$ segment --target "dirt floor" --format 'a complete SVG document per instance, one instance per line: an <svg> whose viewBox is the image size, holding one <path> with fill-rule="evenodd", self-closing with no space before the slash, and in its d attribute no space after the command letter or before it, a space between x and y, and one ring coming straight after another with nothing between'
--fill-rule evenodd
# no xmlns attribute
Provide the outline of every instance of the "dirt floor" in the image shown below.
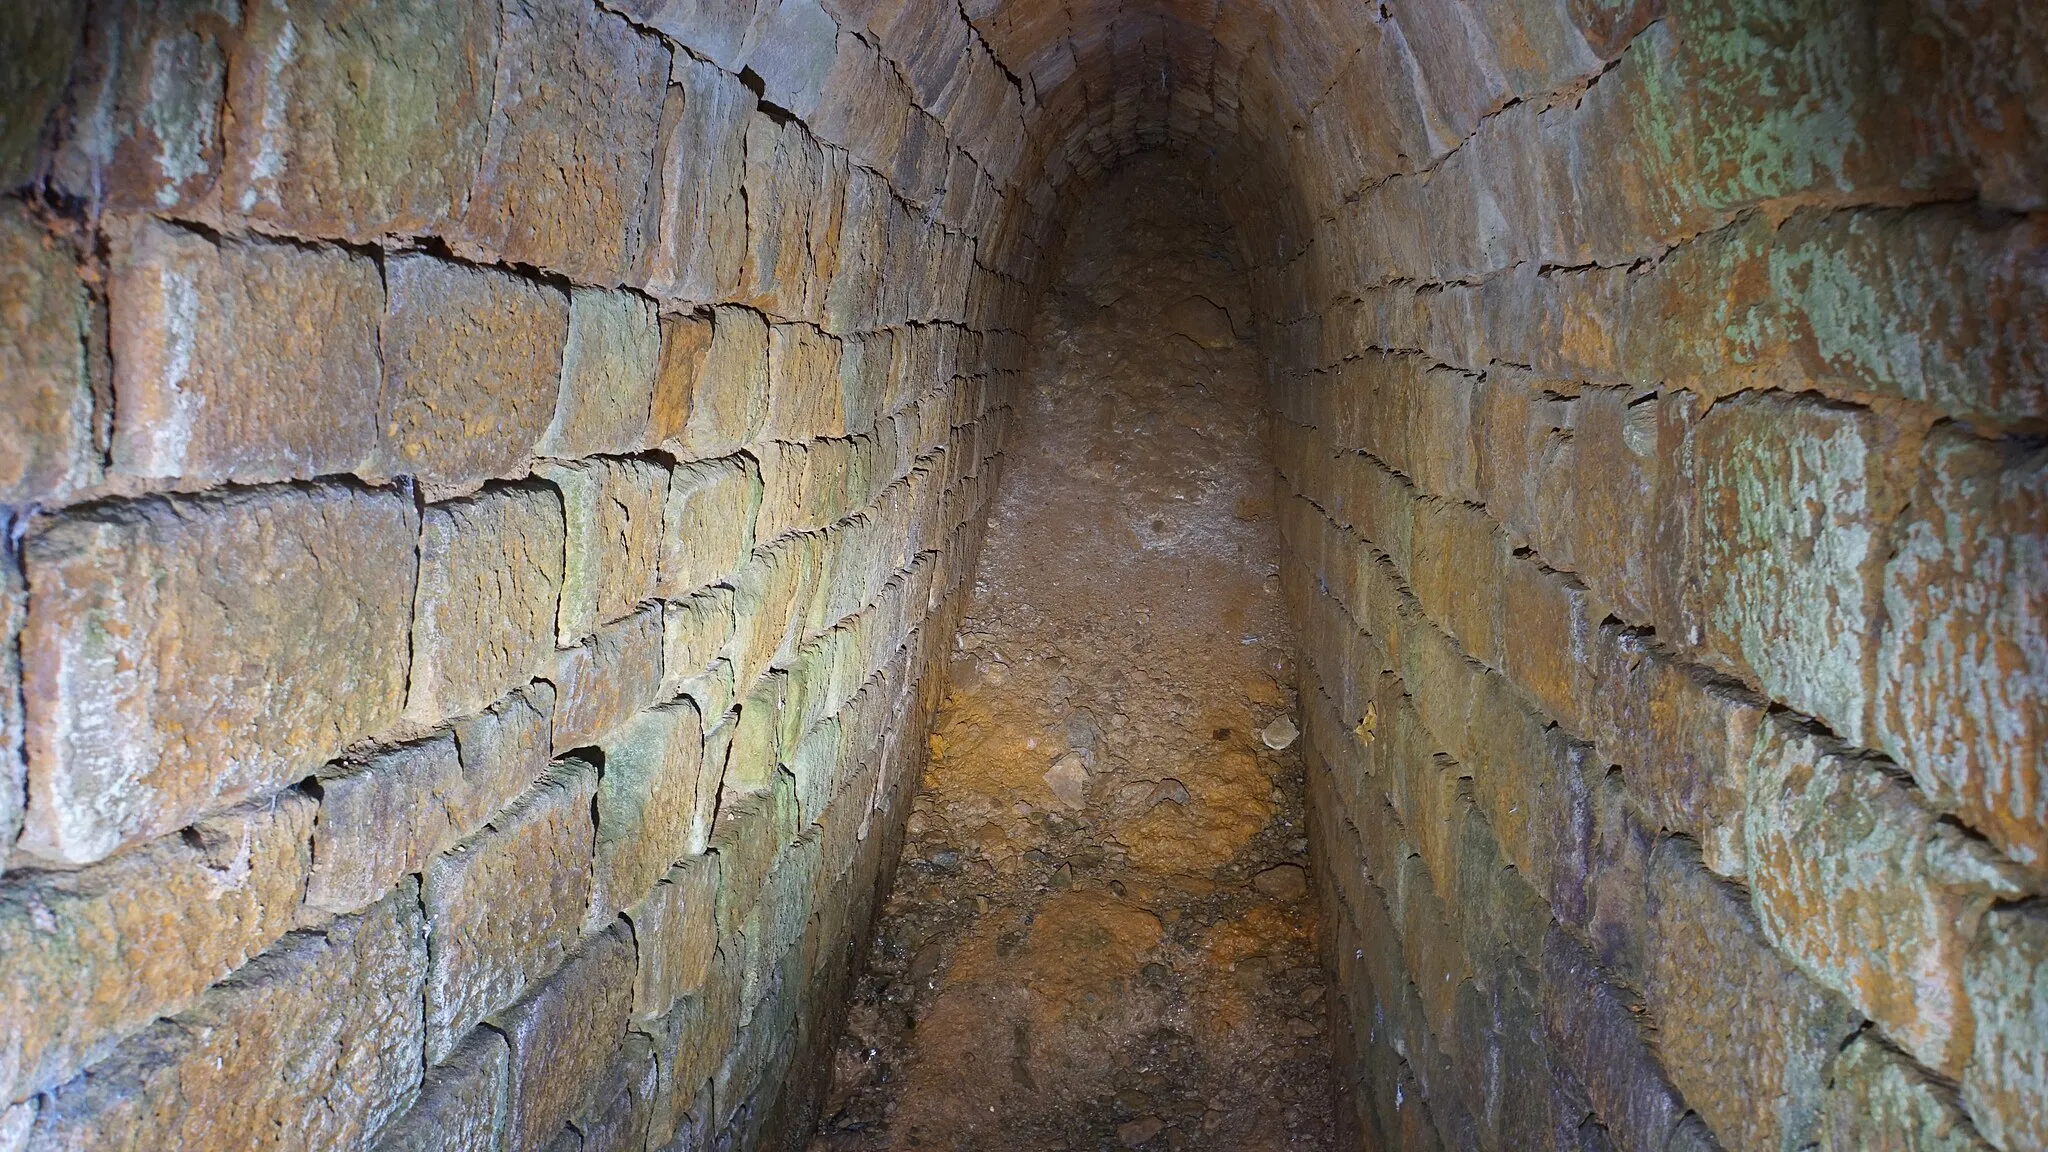
<svg viewBox="0 0 2048 1152"><path fill-rule="evenodd" d="M972 600L955 646L950 685L892 893L854 998L813 1150L1325 1149L1331 1143L1324 982L1315 960L1301 763L1294 729L1293 646L1279 592L1271 470L1260 437L1261 381L1242 273L1215 201L1169 162L1141 162L1110 183L1076 221L1033 335L1037 361L1024 388Z"/></svg>

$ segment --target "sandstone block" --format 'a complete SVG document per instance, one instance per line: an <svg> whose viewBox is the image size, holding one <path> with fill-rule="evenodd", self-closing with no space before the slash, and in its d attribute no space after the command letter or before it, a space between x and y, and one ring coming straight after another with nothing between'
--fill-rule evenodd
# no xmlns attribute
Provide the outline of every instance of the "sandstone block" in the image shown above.
<svg viewBox="0 0 2048 1152"><path fill-rule="evenodd" d="M840 375L841 361L840 342L809 324L772 324L769 345L769 409L762 435L781 440L798 441L845 435L848 430L842 400Z"/></svg>
<svg viewBox="0 0 2048 1152"><path fill-rule="evenodd" d="M378 321L385 303L378 269L370 259L342 251L237 240L216 241L144 217L111 227L111 345L117 418L112 455L115 470L141 476L246 481L300 479L364 469L377 447Z"/></svg>
<svg viewBox="0 0 2048 1152"><path fill-rule="evenodd" d="M2036 906L1998 910L1986 917L1964 967L1964 982L1975 1016L1975 1037L1962 1082L1963 1098L1982 1133L1997 1147L2010 1151L2048 1142L2048 1121L2039 1104L2048 1092L2048 965L2048 917Z"/></svg>
<svg viewBox="0 0 2048 1152"><path fill-rule="evenodd" d="M511 1105L507 1128L509 1149L541 1148L590 1098L615 1057L631 1018L635 959L630 934L621 926L592 938L551 977L496 1021L511 1047Z"/></svg>
<svg viewBox="0 0 2048 1152"><path fill-rule="evenodd" d="M754 97L735 76L710 63L679 53L674 60L660 128L659 197L652 198L656 215L643 264L648 290L661 299L709 303L730 298L737 290L746 250L746 207L742 191L747 126L755 108ZM669 7L710 8L686 1L660 0Z"/></svg>
<svg viewBox="0 0 2048 1152"><path fill-rule="evenodd" d="M48 523L26 543L24 571L32 589L22 639L31 799L22 848L53 860L82 864L183 825L202 812L301 778L353 741L373 735L398 720L407 661L406 638L418 525L409 503L393 492L326 487L247 490L216 498L150 500L105 506Z"/></svg>
<svg viewBox="0 0 2048 1152"><path fill-rule="evenodd" d="M29 1149L243 1149L251 1147L353 1147L366 1145L409 1104L421 1080L421 989L427 954L415 889L410 882L361 915L339 918L318 931L295 934L208 993L190 1010L150 1028L112 1056L45 1097Z"/></svg>
<svg viewBox="0 0 2048 1152"><path fill-rule="evenodd" d="M1714 655L1754 675L1768 695L1824 720L1851 740L1862 737L1870 712L1865 677L1874 653L1878 606L1869 590L1886 550L1880 529L1897 505L1884 483L1884 433L1877 415L1806 400L1749 395L1716 404L1700 421L1697 434L1698 550L1694 579L1701 589L1707 644Z"/></svg>
<svg viewBox="0 0 2048 1152"><path fill-rule="evenodd" d="M10 1021L12 1040L0 1056L0 1093L15 1099L64 1081L156 1018L185 1010L206 987L234 971L290 930L308 871L315 804L299 792L286 792L271 800L200 821L185 835L167 837L88 869L33 878L17 874L0 890L0 943L8 960L0 969L0 1014Z"/></svg>
<svg viewBox="0 0 2048 1152"><path fill-rule="evenodd" d="M536 681L512 693L483 712L454 723L453 732L462 769L463 787L444 798L456 823L464 835L481 828L486 821L542 777L552 757L552 719L556 698L555 686L546 681Z"/></svg>
<svg viewBox="0 0 2048 1152"><path fill-rule="evenodd" d="M2037 219L1993 222L1963 209L1907 212L1801 213L1788 220L1747 271L1781 303L1784 355L1808 378L1910 399L1962 418L1986 416L1998 421L2037 421L2048 415L2048 402L2037 382L2048 355L2048 285L2033 258L2048 241L2048 229Z"/></svg>
<svg viewBox="0 0 2048 1152"><path fill-rule="evenodd" d="M815 543L807 537L797 537L777 549L757 554L733 580L735 624L730 656L734 664L736 685L743 691L750 687L771 662L796 643L804 619L802 610L816 573Z"/></svg>
<svg viewBox="0 0 2048 1152"><path fill-rule="evenodd" d="M631 615L638 605L656 595L663 542L664 509L671 481L668 467L655 461L607 458L538 466L535 473L559 489L566 520L565 560L557 623L558 640L565 646L575 644L604 625Z"/></svg>
<svg viewBox="0 0 2048 1152"><path fill-rule="evenodd" d="M578 936L591 887L590 860L594 842L591 807L598 781L590 765L566 760L476 836L453 851L427 862L420 897L426 911L429 961L426 983L426 1054L430 1063L445 1060L473 1025L514 1001L565 957Z"/></svg>
<svg viewBox="0 0 2048 1152"><path fill-rule="evenodd" d="M663 640L662 612L659 605L650 605L631 617L606 628L580 645L558 651L554 683L557 692L552 741L557 754L592 744L632 714L654 703L662 680Z"/></svg>
<svg viewBox="0 0 2048 1152"><path fill-rule="evenodd" d="M698 53L730 73L737 74L758 34L758 24L773 0L735 0L729 3L707 3L702 0L617 0L609 6L679 42L688 44Z"/></svg>
<svg viewBox="0 0 2048 1152"><path fill-rule="evenodd" d="M1992 901L2020 894L2013 867L1952 826L1941 823L1909 792L1872 765L1836 754L1825 742L1781 722L1761 725L1752 746L1745 830L1751 896L1765 934L1818 982L1837 991L1881 1026L1892 1040L1931 1068L1954 1075L1967 1060L1972 1026L1962 967L1972 938Z"/></svg>
<svg viewBox="0 0 2048 1152"><path fill-rule="evenodd" d="M689 858L676 865L652 891L626 914L633 928L638 950L638 966L635 989L635 1017L644 1023L664 1016L684 997L696 994L708 978L717 947L717 933L713 913L719 882L719 856L706 854Z"/></svg>
<svg viewBox="0 0 2048 1152"><path fill-rule="evenodd" d="M1722 876L1741 879L1747 867L1743 822L1748 797L1747 770L1753 739L1764 713L1764 702L1729 689L1698 668L1681 664L1655 645L1652 638L1608 622L1594 638L1589 681L1582 697L1590 714L1588 732L1608 762L1623 766L1622 780L1631 797L1653 825L1689 835L1699 843L1706 866Z"/></svg>
<svg viewBox="0 0 2048 1152"><path fill-rule="evenodd" d="M502 1148L509 1089L509 1049L502 1035L487 1028L474 1029L447 1062L428 1070L416 1100L406 1114L386 1129L375 1146L376 1152L475 1152Z"/></svg>
<svg viewBox="0 0 2048 1152"><path fill-rule="evenodd" d="M1622 990L1601 981L1598 968L1561 927L1551 929L1542 956L1541 1003L1549 1045L1561 1064L1580 1082L1595 1111L1619 1147L1672 1148L1669 1139L1687 1110L1684 1101L1669 1083L1652 1050L1642 1038L1631 998Z"/></svg>
<svg viewBox="0 0 2048 1152"><path fill-rule="evenodd" d="M1853 1149L1874 1152L1983 1152L1990 1147L1979 1137L1950 1092L1928 1079L1924 1072L1874 1038L1865 1035L1846 1047L1834 1061L1822 1145L1829 1152L1849 1152Z"/></svg>
<svg viewBox="0 0 2048 1152"><path fill-rule="evenodd" d="M2048 453L2025 453L1943 428L1931 438L1923 458L1926 466L1884 572L1885 629L1878 648L1877 743L1910 771L1935 805L1956 810L1965 823L2037 873L2048 869L2048 785L2044 785L2044 746L2048 746L2048 559Z"/></svg>
<svg viewBox="0 0 2048 1152"><path fill-rule="evenodd" d="M411 628L413 661L406 711L409 718L424 725L474 713L535 676L551 672L559 598L564 587L565 519L558 492L535 485L491 489L471 498L429 506L423 515L419 548L420 573Z"/></svg>
<svg viewBox="0 0 2048 1152"><path fill-rule="evenodd" d="M484 480L518 473L554 415L568 318L568 304L559 290L492 270L467 267L421 255L400 255L384 266L390 301L381 332L386 377L381 422L385 439L381 466L392 474L416 474L431 496L470 490Z"/></svg>
<svg viewBox="0 0 2048 1152"><path fill-rule="evenodd" d="M460 827L447 801L464 787L463 773L453 736L444 735L395 748L360 761L332 766L319 782L319 813L313 833L314 866L306 891L307 908L328 914L353 912L384 896L404 875L418 872L426 860L475 829Z"/></svg>
<svg viewBox="0 0 2048 1152"><path fill-rule="evenodd" d="M248 7L228 76L225 160L220 192L226 209L298 234L368 240L382 235L438 232L459 213L485 144L499 22L498 5L487 0L325 4L298 1Z"/></svg>
<svg viewBox="0 0 2048 1152"><path fill-rule="evenodd" d="M59 149L52 162L51 183L69 196L112 212L179 213L199 208L215 189L222 157L222 121L229 54L238 38L239 6L219 0L158 0L94 10L94 31L72 63L72 89L59 108Z"/></svg>
<svg viewBox="0 0 2048 1152"><path fill-rule="evenodd" d="M570 0L516 0L503 6L494 99L482 162L473 181L462 225L468 239L493 256L561 271L580 283L610 286L624 282L636 257L671 55L662 43L597 5Z"/></svg>
<svg viewBox="0 0 2048 1152"><path fill-rule="evenodd" d="M838 25L815 0L781 0L765 6L746 65L762 78L764 97L805 121L813 119L837 55Z"/></svg>
<svg viewBox="0 0 2048 1152"><path fill-rule="evenodd" d="M757 466L745 457L680 466L673 471L665 503L659 587L662 596L678 597L735 574L751 553L755 542L755 515L763 494Z"/></svg>
<svg viewBox="0 0 2048 1152"><path fill-rule="evenodd" d="M658 1070L653 1043L643 1033L627 1033L610 1066L599 1073L595 1096L573 1123L582 1140L582 1152L643 1152L648 1146L649 1127L658 1090Z"/></svg>
<svg viewBox="0 0 2048 1152"><path fill-rule="evenodd" d="M680 603L664 605L664 680L660 696L666 700L685 693L691 696L704 716L716 717L723 714L732 693L730 666L725 657L734 628L733 589L721 586L705 590ZM707 681L722 681L722 688Z"/></svg>
<svg viewBox="0 0 2048 1152"><path fill-rule="evenodd" d="M0 53L17 62L0 89L0 146L0 187L14 189L31 178L47 121L64 88L82 33L79 10L64 3L32 2L12 7L0 20Z"/></svg>
<svg viewBox="0 0 2048 1152"><path fill-rule="evenodd" d="M695 400L695 391L703 373L713 335L713 326L709 312L662 315L659 320L661 351L655 378L645 446L655 448L684 436Z"/></svg>
<svg viewBox="0 0 2048 1152"><path fill-rule="evenodd" d="M802 316L810 269L812 213L822 199L827 160L818 144L798 121L780 122L759 111L750 118L746 133L745 191L747 247L737 300L777 317L794 318Z"/></svg>
<svg viewBox="0 0 2048 1152"><path fill-rule="evenodd" d="M51 498L94 480L94 403L85 352L92 311L73 256L50 238L15 202L0 203L0 311L8 320L0 335L0 403L11 415L0 427L0 501L18 505ZM24 10L42 23L55 23L60 6L31 3ZM12 135L15 125L0 122L0 135Z"/></svg>
<svg viewBox="0 0 2048 1152"><path fill-rule="evenodd" d="M759 313L733 305L715 308L712 338L696 388L681 444L687 456L703 457L727 455L747 445L757 436L768 413L769 396L768 359L769 326Z"/></svg>
<svg viewBox="0 0 2048 1152"><path fill-rule="evenodd" d="M646 443L657 375L662 361L662 334L652 302L631 292L576 288L571 290L569 320L563 358L561 388L554 417L537 450L542 455L561 457L631 453Z"/></svg>
<svg viewBox="0 0 2048 1152"><path fill-rule="evenodd" d="M1645 1000L1657 1023L1660 1055L1675 1085L1726 1146L1740 1148L1798 1147L1815 1142L1824 1118L1831 1061L1864 1022L1859 1013L1800 973L1764 940L1742 895L1699 868L1696 851L1683 841L1666 838L1650 855L1643 954L1648 959Z"/></svg>
<svg viewBox="0 0 2048 1152"><path fill-rule="evenodd" d="M687 700L644 711L626 722L604 741L604 765L596 796L597 837L593 888L585 925L588 932L607 926L623 909L640 902L670 867L708 839L708 829L694 828L703 746L702 726L697 708Z"/></svg>

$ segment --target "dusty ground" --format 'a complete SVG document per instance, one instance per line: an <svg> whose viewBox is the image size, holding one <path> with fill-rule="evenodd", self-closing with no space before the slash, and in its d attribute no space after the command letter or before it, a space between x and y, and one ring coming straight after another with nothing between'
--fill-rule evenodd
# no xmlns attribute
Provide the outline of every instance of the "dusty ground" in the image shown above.
<svg viewBox="0 0 2048 1152"><path fill-rule="evenodd" d="M1292 644L1279 595L1270 469L1259 436L1260 376L1248 335L1246 288L1214 202L1170 165L1145 163L1118 178L1078 221L1033 337L1038 359L1026 389L943 708L894 889L854 1000L814 1150L1320 1149L1329 1146L1329 1080L1322 976L1315 966L1300 755L1293 743Z"/></svg>

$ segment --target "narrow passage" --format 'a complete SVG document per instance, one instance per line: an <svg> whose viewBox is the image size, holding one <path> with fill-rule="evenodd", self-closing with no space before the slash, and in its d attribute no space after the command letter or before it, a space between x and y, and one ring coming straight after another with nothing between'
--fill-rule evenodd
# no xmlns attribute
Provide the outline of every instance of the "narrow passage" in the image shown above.
<svg viewBox="0 0 2048 1152"><path fill-rule="evenodd" d="M893 889L852 1003L814 1150L1324 1149L1330 1142L1330 1087L1323 978L1316 962L1300 753L1295 741L1291 638L1279 590L1271 469L1260 435L1261 368L1249 335L1247 287L1216 202L1168 157L1138 161L1078 214L1032 338L1034 353L979 567Z"/></svg>

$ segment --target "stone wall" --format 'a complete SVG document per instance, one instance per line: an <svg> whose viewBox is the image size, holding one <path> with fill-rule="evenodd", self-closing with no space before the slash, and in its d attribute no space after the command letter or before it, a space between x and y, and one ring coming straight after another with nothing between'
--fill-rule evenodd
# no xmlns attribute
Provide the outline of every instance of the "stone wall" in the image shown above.
<svg viewBox="0 0 2048 1152"><path fill-rule="evenodd" d="M1947 0L966 0L34 0L1 13L0 158L5 660L0 663L0 934L0 1147L684 1148L778 1143L799 1124L921 751L932 665L972 561L1028 307L1071 204L1128 155L1172 148L1219 186L1257 278L1310 752L1318 867L1353 1136L1369 1148L2033 1148L2048 1142L2048 799L2040 772L2048 678L2048 329L2048 83L2038 5Z"/></svg>
<svg viewBox="0 0 2048 1152"><path fill-rule="evenodd" d="M2041 773L2048 718L2048 245L2040 9L2029 6L1672 0L1618 5L1414 3L1357 29L1358 54L1307 109L1289 152L1311 238L1263 268L1290 600L1308 648L1303 684L1328 953L1350 1020L1351 1117L1371 1146L1410 1148L2036 1149L2048 1142L2048 917L2048 797Z"/></svg>
<svg viewBox="0 0 2048 1152"><path fill-rule="evenodd" d="M821 9L559 0L43 2L0 14L0 51L10 62L0 133L0 242L4 660L0 668L0 1148L649 1149L754 1146L800 1121L900 829L997 461L1017 290L981 260L1020 123L1014 88L991 68L935 101Z"/></svg>

